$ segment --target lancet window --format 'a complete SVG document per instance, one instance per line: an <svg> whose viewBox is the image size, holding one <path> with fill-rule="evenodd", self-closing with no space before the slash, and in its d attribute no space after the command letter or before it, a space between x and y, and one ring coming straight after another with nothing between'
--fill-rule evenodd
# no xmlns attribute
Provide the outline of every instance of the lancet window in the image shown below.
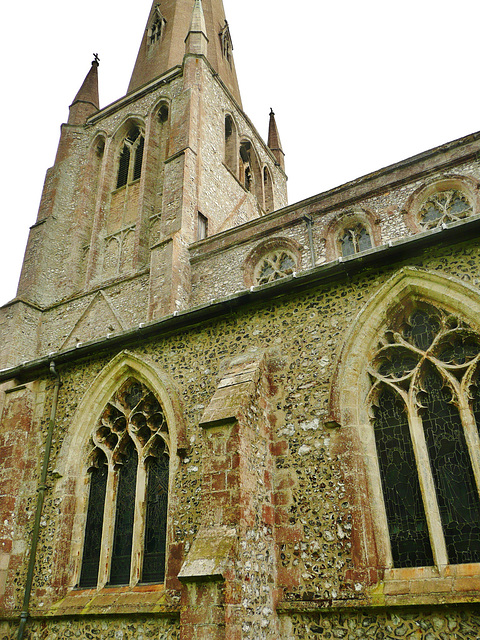
<svg viewBox="0 0 480 640"><path fill-rule="evenodd" d="M448 223L459 221L469 216L473 213L473 209L466 195L455 189L451 189L433 193L424 203L419 212L420 224L422 228L426 230L436 228Z"/></svg>
<svg viewBox="0 0 480 640"><path fill-rule="evenodd" d="M480 500L479 493L480 471L480 336L461 320L441 309L428 306L417 306L397 322L392 322L369 367L371 382L369 399L393 563L396 568L480 562Z"/></svg>
<svg viewBox="0 0 480 640"><path fill-rule="evenodd" d="M137 126L133 126L125 138L119 159L116 187L117 189L140 178L142 169L144 145L144 138L140 130Z"/></svg>
<svg viewBox="0 0 480 640"><path fill-rule="evenodd" d="M169 470L169 435L165 415L160 403L152 391L133 377L124 383L107 404L92 434L89 468L89 494L79 586L86 588L101 584L124 585L137 582L162 583L165 575Z"/></svg>
<svg viewBox="0 0 480 640"><path fill-rule="evenodd" d="M339 239L339 242L342 256L347 257L368 249L372 247L370 235L366 229L362 224L358 224L351 228L346 228Z"/></svg>

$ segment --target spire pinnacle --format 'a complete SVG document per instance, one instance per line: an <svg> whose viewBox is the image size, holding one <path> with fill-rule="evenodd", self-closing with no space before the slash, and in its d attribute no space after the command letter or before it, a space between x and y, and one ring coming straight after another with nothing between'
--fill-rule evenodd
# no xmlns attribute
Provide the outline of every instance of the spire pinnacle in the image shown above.
<svg viewBox="0 0 480 640"><path fill-rule="evenodd" d="M275 118L275 114L271 108L269 116L270 116L269 124L268 141L268 146L274 155L282 169L285 170L284 155L277 126Z"/></svg>
<svg viewBox="0 0 480 640"><path fill-rule="evenodd" d="M232 53L232 46L229 28L225 16L222 0L153 0L146 27L128 89L131 92L159 77L177 65L182 65L185 52L205 56L220 78L232 94L236 101L241 105L240 93Z"/></svg>
<svg viewBox="0 0 480 640"><path fill-rule="evenodd" d="M89 117L99 110L98 72L99 62L98 54L94 54L94 59L91 64L91 67L82 85L70 106L70 111L68 120L68 124L83 125Z"/></svg>
<svg viewBox="0 0 480 640"><path fill-rule="evenodd" d="M185 41L185 53L192 53L196 54L207 55L208 39L206 29L205 19L201 0L195 0L190 28Z"/></svg>

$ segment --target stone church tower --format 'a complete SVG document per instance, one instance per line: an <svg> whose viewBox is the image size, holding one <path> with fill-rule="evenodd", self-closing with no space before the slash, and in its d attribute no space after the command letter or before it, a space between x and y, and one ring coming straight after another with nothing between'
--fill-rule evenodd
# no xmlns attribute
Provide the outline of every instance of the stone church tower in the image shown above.
<svg viewBox="0 0 480 640"><path fill-rule="evenodd" d="M31 229L17 296L0 310L0 640L118 640L358 640L472 640L480 636L480 135L473 133L287 207L284 155L273 111L266 145L242 110L229 30L221 0L154 0L126 96L100 109L96 58L71 106L53 167L48 170L37 221Z"/></svg>
<svg viewBox="0 0 480 640"><path fill-rule="evenodd" d="M221 0L153 2L126 96L100 111L98 93L98 61L94 62L70 108L69 121L63 125L55 164L48 172L36 224L31 228L15 305L10 308L8 323L11 340L2 345L2 361L7 365L151 321L189 306L191 283L188 250L189 244L259 217L286 204L286 180L282 153L274 121L270 123L271 148L264 143L242 110L233 57L231 36Z"/></svg>

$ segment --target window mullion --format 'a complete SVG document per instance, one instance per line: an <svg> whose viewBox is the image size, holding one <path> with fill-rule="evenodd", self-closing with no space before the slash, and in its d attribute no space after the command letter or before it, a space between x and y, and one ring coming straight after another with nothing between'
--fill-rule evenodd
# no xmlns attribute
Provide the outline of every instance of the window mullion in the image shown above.
<svg viewBox="0 0 480 640"><path fill-rule="evenodd" d="M130 582L132 587L139 582L141 577L141 571L143 559L143 547L145 520L146 484L146 472L145 461L140 454L137 472L136 495L132 547L131 573Z"/></svg>
<svg viewBox="0 0 480 640"><path fill-rule="evenodd" d="M431 471L428 451L421 420L416 411L411 396L409 399L409 423L412 442L417 465L419 481L425 507L425 513L430 534L430 538L432 550L436 566L441 570L448 564L448 558L446 546L443 534L442 524L436 494L433 478Z"/></svg>
<svg viewBox="0 0 480 640"><path fill-rule="evenodd" d="M459 395L459 400L458 407L461 421L464 428L464 432L468 450L472 466L478 492L480 493L480 437L476 422L468 403L467 394L466 390L462 387L462 391Z"/></svg>
<svg viewBox="0 0 480 640"><path fill-rule="evenodd" d="M100 562L98 578L98 583L99 587L103 587L107 583L109 574L109 568L112 551L116 504L116 499L107 499L109 495L116 498L118 483L118 475L114 470L111 457L108 464L108 471L105 506L102 537L102 545L100 555Z"/></svg>

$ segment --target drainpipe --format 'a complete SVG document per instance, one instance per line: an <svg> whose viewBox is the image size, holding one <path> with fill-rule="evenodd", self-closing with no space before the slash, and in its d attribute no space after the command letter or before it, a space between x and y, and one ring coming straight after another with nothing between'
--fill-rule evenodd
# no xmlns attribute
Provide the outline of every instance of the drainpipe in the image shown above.
<svg viewBox="0 0 480 640"><path fill-rule="evenodd" d="M56 378L54 389L52 405L48 429L41 476L40 483L38 489L34 526L30 548L30 554L22 609L17 636L17 640L23 640L24 636L24 632L29 613L29 604L31 595L36 557L44 499L47 487L46 482L50 457L53 434L55 424L60 384L60 377L56 370L54 361L50 361L50 371Z"/></svg>
<svg viewBox="0 0 480 640"><path fill-rule="evenodd" d="M314 244L313 237L313 219L310 215L306 214L303 216L303 220L306 222L307 228L308 238L310 251L311 263L312 268L316 266L316 257Z"/></svg>

